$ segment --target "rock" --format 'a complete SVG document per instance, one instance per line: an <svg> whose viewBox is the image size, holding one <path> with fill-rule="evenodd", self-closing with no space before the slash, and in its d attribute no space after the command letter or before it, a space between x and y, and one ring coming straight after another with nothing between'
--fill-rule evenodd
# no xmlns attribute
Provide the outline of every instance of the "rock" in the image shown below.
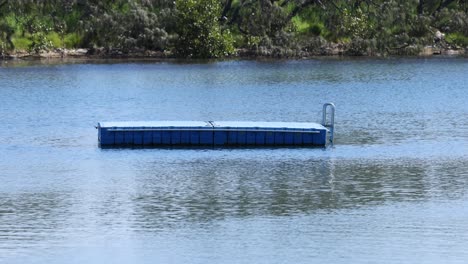
<svg viewBox="0 0 468 264"><path fill-rule="evenodd" d="M140 52L141 55L145 57L152 57L161 58L165 57L165 54L161 51L155 51L148 50Z"/></svg>
<svg viewBox="0 0 468 264"><path fill-rule="evenodd" d="M447 49L449 50L444 50L442 53L442 54L447 55L463 55L465 53L464 50L459 50Z"/></svg>
<svg viewBox="0 0 468 264"><path fill-rule="evenodd" d="M85 49L81 48L79 49L75 49L65 50L64 53L65 55L70 56L77 57L82 56L86 56L88 53L88 49Z"/></svg>
<svg viewBox="0 0 468 264"><path fill-rule="evenodd" d="M437 30L435 34L434 39L437 42L443 40L444 40L445 36L445 34L444 34L438 30Z"/></svg>
<svg viewBox="0 0 468 264"><path fill-rule="evenodd" d="M88 50L83 48L80 48L76 50L76 53L82 55L86 55L88 52Z"/></svg>
<svg viewBox="0 0 468 264"><path fill-rule="evenodd" d="M433 47L431 46L427 46L423 48L419 55L422 56L429 56L433 55L434 51Z"/></svg>
<svg viewBox="0 0 468 264"><path fill-rule="evenodd" d="M45 58L58 58L62 57L62 54L58 52L52 51L40 51L38 55L40 56L38 57Z"/></svg>

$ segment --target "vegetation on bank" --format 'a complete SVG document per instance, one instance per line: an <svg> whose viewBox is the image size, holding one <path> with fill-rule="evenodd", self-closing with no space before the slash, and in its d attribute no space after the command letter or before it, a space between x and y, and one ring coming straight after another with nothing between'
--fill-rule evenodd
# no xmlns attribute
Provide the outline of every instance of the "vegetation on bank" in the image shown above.
<svg viewBox="0 0 468 264"><path fill-rule="evenodd" d="M155 51L183 58L215 58L233 55L237 51L254 56L301 56L327 54L329 49L338 48L348 55L417 54L426 46L441 48L468 48L468 4L466 0L254 0L106 0L0 0L0 54L18 51L37 52L60 48L85 48L93 50L104 49L108 54L117 51L121 53Z"/></svg>

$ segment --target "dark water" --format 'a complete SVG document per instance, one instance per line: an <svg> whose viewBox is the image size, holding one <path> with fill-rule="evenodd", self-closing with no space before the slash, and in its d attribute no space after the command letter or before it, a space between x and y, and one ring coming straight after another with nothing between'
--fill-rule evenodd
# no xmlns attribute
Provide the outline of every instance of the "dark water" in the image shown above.
<svg viewBox="0 0 468 264"><path fill-rule="evenodd" d="M54 64L2 63L0 72L0 263L372 263L466 263L468 254L468 60L461 58L436 59L324 60L270 62L236 61L200 64L152 63L76 63ZM95 125L99 121L150 120L199 120L320 121L322 103L330 101L337 105L335 146L324 149L98 149Z"/></svg>

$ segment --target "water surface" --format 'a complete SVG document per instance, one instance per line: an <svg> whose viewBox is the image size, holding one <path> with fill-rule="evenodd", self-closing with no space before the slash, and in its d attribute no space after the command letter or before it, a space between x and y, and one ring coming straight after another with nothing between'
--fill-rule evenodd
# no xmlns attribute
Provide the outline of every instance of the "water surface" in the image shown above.
<svg viewBox="0 0 468 264"><path fill-rule="evenodd" d="M461 58L433 59L339 60L269 61L231 61L208 63L130 62L2 63L0 67L0 239L0 263L337 263L464 263L468 257L468 194L468 60ZM322 103L331 101L337 105L335 145L327 148L239 149L100 149L97 144L97 132L94 127L98 121L155 120L320 121Z"/></svg>

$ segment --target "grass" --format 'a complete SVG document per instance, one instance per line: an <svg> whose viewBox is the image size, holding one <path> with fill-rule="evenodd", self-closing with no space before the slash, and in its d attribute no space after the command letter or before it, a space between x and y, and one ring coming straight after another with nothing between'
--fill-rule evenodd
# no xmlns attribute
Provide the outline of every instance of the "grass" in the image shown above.
<svg viewBox="0 0 468 264"><path fill-rule="evenodd" d="M12 40L14 46L16 50L29 50L30 46L32 45L32 41L31 39L27 37L17 36L13 35Z"/></svg>
<svg viewBox="0 0 468 264"><path fill-rule="evenodd" d="M49 32L46 36L47 40L51 41L53 48L60 48L64 47L69 49L74 48L79 48L82 41L82 37L76 33L70 33L65 35L63 41L62 45L62 40L60 35L56 32ZM12 40L15 50L29 50L31 47L33 42L30 34L25 34L23 37L19 34L13 34Z"/></svg>
<svg viewBox="0 0 468 264"><path fill-rule="evenodd" d="M303 34L308 33L311 27L311 24L307 21L303 19L299 16L296 16L292 18L292 22L297 32Z"/></svg>
<svg viewBox="0 0 468 264"><path fill-rule="evenodd" d="M62 46L62 41L59 34L56 32L51 32L46 35L46 37L47 39L52 42L52 46L55 48L63 47Z"/></svg>
<svg viewBox="0 0 468 264"><path fill-rule="evenodd" d="M64 36L64 43L66 48L79 48L82 42L82 37L80 36L76 33L70 33Z"/></svg>

